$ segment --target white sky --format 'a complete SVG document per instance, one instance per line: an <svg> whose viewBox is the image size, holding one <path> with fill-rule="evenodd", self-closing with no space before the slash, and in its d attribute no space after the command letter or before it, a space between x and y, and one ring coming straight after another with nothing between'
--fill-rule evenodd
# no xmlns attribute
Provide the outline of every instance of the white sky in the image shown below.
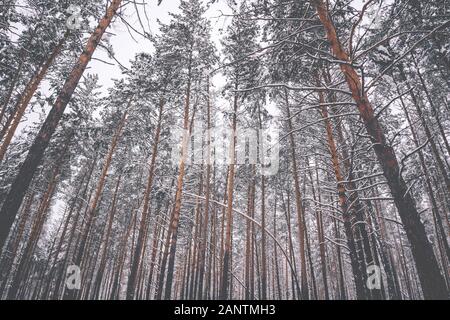
<svg viewBox="0 0 450 320"><path fill-rule="evenodd" d="M103 39L109 37L110 43L115 54L115 58L124 66L129 68L136 54L142 52L153 53L153 48L151 42L147 39L132 30L128 31L126 24L117 17L104 34ZM106 93L108 88L112 87L114 83L113 80L124 78L116 60L109 58L105 49L98 46L84 74L97 74L99 78L99 83L102 87L102 92ZM180 0L163 0L160 6L157 5L157 0L142 0L137 2L145 3L148 19L148 24L142 5L138 6L139 14L146 31L156 35L159 31L159 25L157 21L159 20L163 23L168 23L171 18L168 12L179 13L179 8ZM224 27L231 18L215 18L220 16L220 12L229 13L230 10L225 1L220 0L210 6L206 13L206 17L210 18L212 28L213 28L211 36L216 45L218 50L221 50L220 41L221 38L220 29ZM142 28L137 15L135 7L131 3L124 7L126 20L133 28L142 33ZM32 123L40 122L40 112L30 112L27 117L27 121L21 122L18 128L18 132L20 132ZM46 96L50 95L49 82L45 80L41 84L39 91ZM213 78L213 84L217 87L221 87L224 83L225 79L219 74ZM93 30L96 26L98 21L93 21L91 26ZM18 31L22 27L18 24Z"/></svg>
<svg viewBox="0 0 450 320"><path fill-rule="evenodd" d="M126 67L130 67L130 61L135 58L135 54L142 52L152 52L153 48L149 40L130 30L135 40L130 35L125 24L120 19L116 19L114 23L109 27L108 31L114 34L110 37L110 42L114 50L116 59ZM105 49L98 47L93 57L94 59L90 62L86 73L97 73L99 77L99 84L107 88L113 85L112 79L119 79L122 77L120 69L115 61L109 58ZM145 0L147 13L149 18L150 30L152 34L158 33L159 24L156 22L159 20L164 23L168 23L170 20L169 12L178 13L180 0L163 0L160 6L157 6L157 0ZM211 5L206 14L210 19L213 30L212 35L212 39L220 50L220 45L219 41L221 37L219 29L223 27L229 19L223 18L214 18L220 16L220 11L224 12L231 12L225 1L220 1ZM142 31L135 9L130 3L126 8L127 22L137 30ZM147 28L147 21L143 9L140 7L139 12L143 25ZM95 59L96 58L115 64L113 66Z"/></svg>

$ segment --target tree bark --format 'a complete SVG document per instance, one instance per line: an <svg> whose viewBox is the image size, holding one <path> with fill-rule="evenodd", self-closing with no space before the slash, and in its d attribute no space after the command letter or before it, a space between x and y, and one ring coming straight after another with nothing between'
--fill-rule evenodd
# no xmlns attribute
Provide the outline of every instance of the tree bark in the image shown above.
<svg viewBox="0 0 450 320"><path fill-rule="evenodd" d="M382 128L374 113L372 105L362 87L360 77L350 63L350 59L347 52L343 49L325 3L321 0L311 0L325 29L329 43L336 58L347 63L341 63L340 68L350 89L368 133L372 140L374 149L390 189L410 243L425 299L448 299L448 294L444 278L440 272L439 267L418 212L404 180L400 175L400 168L393 148L388 145Z"/></svg>
<svg viewBox="0 0 450 320"><path fill-rule="evenodd" d="M232 122L232 135L230 143L228 173L227 194L228 198L227 200L226 219L225 236L223 258L223 264L221 288L220 299L226 300L233 295L229 291L230 281L231 263L232 245L231 241L232 237L233 201L235 171L235 156L236 138L237 118L238 98L238 94L235 92L234 98ZM235 89L239 88L236 80L235 85Z"/></svg>
<svg viewBox="0 0 450 320"><path fill-rule="evenodd" d="M39 70L30 80L25 88L23 93L18 101L16 106L14 109L14 114L10 117L5 125L6 131L4 137L3 142L0 147L0 162L4 159L7 149L26 110L35 92L46 75L49 68L53 63L57 55L59 54L68 35L67 32L62 39L58 43L48 58Z"/></svg>
<svg viewBox="0 0 450 320"><path fill-rule="evenodd" d="M306 264L305 236L305 226L303 222L304 221L303 217L304 213L303 203L300 187L295 149L295 145L294 138L292 133L293 129L288 98L287 91L285 89L285 96L287 112L288 122L288 129L290 132L289 137L290 141L290 145L293 175L294 179L295 195L297 215L298 229L300 248L301 285L301 295L303 300L308 300L309 298Z"/></svg>
<svg viewBox="0 0 450 320"><path fill-rule="evenodd" d="M182 148L182 153L179 164L178 169L177 187L175 197L175 202L171 217L169 224L169 229L167 235L166 244L161 264L160 276L158 290L156 298L161 299L163 286L165 275L165 268L168 260L167 277L165 288L164 299L169 300L171 296L172 284L176 249L178 233L178 228L182 202L183 184L185 173L185 168L186 162L188 141L191 130L193 124L191 121L191 127L189 124L189 117L191 93L192 51L191 54L188 69L188 76L184 108L183 125L184 130L181 144Z"/></svg>
<svg viewBox="0 0 450 320"><path fill-rule="evenodd" d="M159 142L160 138L162 118L162 113L165 102L163 99L160 99L159 106L158 120L154 140L151 160L149 167L149 171L146 188L144 194L143 206L137 242L131 265L130 276L129 274L127 289L127 299L132 300L134 297L136 287L137 275L141 266L144 253L143 246L144 248L145 235L147 234L148 224L148 217L150 213L149 205L151 192L153 186L153 182Z"/></svg>
<svg viewBox="0 0 450 320"><path fill-rule="evenodd" d="M82 54L73 68L38 134L28 152L27 156L20 169L3 204L0 214L0 248L2 248L21 205L26 192L30 184L35 172L40 164L50 140L57 127L67 105L84 71L104 33L118 10L122 0L113 0L107 10L105 15L101 20L89 39Z"/></svg>

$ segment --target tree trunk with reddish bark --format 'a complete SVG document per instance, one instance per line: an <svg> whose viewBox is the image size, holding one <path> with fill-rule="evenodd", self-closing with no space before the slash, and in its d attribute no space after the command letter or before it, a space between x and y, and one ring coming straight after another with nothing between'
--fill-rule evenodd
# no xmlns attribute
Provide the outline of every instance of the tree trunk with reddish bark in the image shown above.
<svg viewBox="0 0 450 320"><path fill-rule="evenodd" d="M70 100L77 86L80 79L105 31L110 24L120 6L122 0L113 0L107 10L105 15L101 20L89 39L83 51L68 77L38 134L28 152L27 156L18 173L3 204L0 214L0 248L2 248L13 224L26 192L37 169L43 157L50 140L57 127L66 107Z"/></svg>
<svg viewBox="0 0 450 320"><path fill-rule="evenodd" d="M400 167L393 148L389 145L379 122L375 116L373 108L362 86L360 77L352 65L348 54L342 47L326 5L323 0L311 0L312 4L316 7L319 18L323 25L333 53L337 59L346 62L339 64L366 128L368 134L371 138L375 152L388 184L411 246L411 250L415 261L425 299L447 299L449 295L445 284L445 280L440 272L437 261L427 237L426 232L407 186L400 174Z"/></svg>

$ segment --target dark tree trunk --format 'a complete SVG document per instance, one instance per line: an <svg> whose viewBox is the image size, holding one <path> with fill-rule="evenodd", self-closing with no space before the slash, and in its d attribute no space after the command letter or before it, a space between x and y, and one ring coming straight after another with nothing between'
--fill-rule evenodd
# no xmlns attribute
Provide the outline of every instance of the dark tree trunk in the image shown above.
<svg viewBox="0 0 450 320"><path fill-rule="evenodd" d="M339 65L350 89L368 133L372 140L375 152L386 179L409 240L425 298L430 299L447 299L449 295L445 284L445 280L440 272L438 264L432 248L411 195L405 182L401 176L399 164L392 146L388 145L383 129L375 116L372 105L362 87L360 77L352 66L348 63ZM342 47L325 3L321 0L311 0L316 7L319 17L325 29L329 43L336 58L343 61L350 61L348 54Z"/></svg>
<svg viewBox="0 0 450 320"><path fill-rule="evenodd" d="M29 186L37 168L40 164L50 140L57 127L66 107L72 96L84 71L104 33L118 10L122 0L113 0L107 10L106 14L101 20L89 39L84 50L67 79L45 121L28 152L27 156L20 169L3 204L0 214L0 248L2 248L13 224L26 192Z"/></svg>

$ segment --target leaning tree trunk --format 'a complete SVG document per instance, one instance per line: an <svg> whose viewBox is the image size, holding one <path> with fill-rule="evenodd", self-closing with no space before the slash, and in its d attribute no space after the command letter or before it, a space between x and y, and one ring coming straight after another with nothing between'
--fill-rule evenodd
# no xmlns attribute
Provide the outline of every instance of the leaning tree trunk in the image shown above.
<svg viewBox="0 0 450 320"><path fill-rule="evenodd" d="M141 219L136 247L131 263L131 268L127 288L127 299L132 299L134 298L137 276L140 270L139 269L142 262L141 260L144 255L144 244L147 233L148 225L148 221L150 196L152 188L159 142L160 138L163 106L165 102L162 98L160 101L158 119L154 140L153 145L152 155L150 163L147 184L144 194L144 200Z"/></svg>
<svg viewBox="0 0 450 320"><path fill-rule="evenodd" d="M387 142L380 123L374 114L374 110L367 96L362 87L361 80L355 69L350 63L349 54L343 49L326 6L323 0L311 0L325 29L327 37L336 58L345 62L340 65L341 70L344 75L345 79L355 101L367 131L373 143L373 147L388 184L406 233L411 245L411 249L416 265L424 296L427 299L448 299L448 293L443 276L440 272L437 261L427 237L426 232L407 186L400 174L400 167L393 148Z"/></svg>
<svg viewBox="0 0 450 320"><path fill-rule="evenodd" d="M118 192L121 182L123 172L121 171L117 179L116 185L114 189L111 208L109 211L108 217L106 219L108 224L104 233L104 237L102 237L103 246L101 250L100 257L100 261L97 273L93 280L93 288L92 293L93 299L99 299L106 266L107 262L108 249L110 248L110 244L111 232L114 219L116 212L118 196Z"/></svg>
<svg viewBox="0 0 450 320"><path fill-rule="evenodd" d="M374 260L376 256L376 252L372 253L364 215L365 209L359 198L357 186L353 179L352 161L349 155L347 143L343 135L342 128L342 124L340 121L336 121L337 143L340 147L342 154L342 164L348 175L347 179L348 181L344 187L348 193L348 197L347 201L351 216L356 221L352 223L355 234L359 234L361 243L359 244L360 250L360 259L359 263L363 278L365 279L367 267L374 264ZM327 105L323 105L321 109L327 128L328 141L336 145L334 141L332 126L332 122L328 117ZM381 290L373 288L367 295L373 299L381 299ZM326 72L323 72L323 78L329 86L331 81L331 76L329 72L329 68L327 68ZM330 93L329 98L332 103L337 102L335 93ZM319 93L320 99L324 100L323 94ZM339 162L339 156L335 160ZM319 77L316 81L320 81Z"/></svg>
<svg viewBox="0 0 450 320"><path fill-rule="evenodd" d="M50 178L47 189L44 194L35 216L35 220L32 225L29 238L24 250L22 257L20 258L18 267L14 276L8 296L9 299L16 299L19 292L21 282L26 284L26 280L29 273L29 266L33 263L33 259L39 238L42 232L45 221L46 221L51 200L54 194L56 186L61 170L70 140L67 139L66 144L55 164L55 167Z"/></svg>
<svg viewBox="0 0 450 320"><path fill-rule="evenodd" d="M349 207L349 202L347 197L340 166L339 158L337 152L337 147L334 139L332 126L328 116L328 112L326 106L324 106L325 101L323 97L323 93L319 92L319 98L321 106L321 115L325 123L327 138L327 142L337 183L337 188L340 207L341 207L344 224L344 228L347 240L353 275L355 279L356 293L358 299L366 299L366 295L364 285L365 278L362 268L363 266L365 270L364 261L358 261L356 249L356 245L354 237L354 232L352 226L352 211Z"/></svg>
<svg viewBox="0 0 450 320"><path fill-rule="evenodd" d="M416 70L419 79L425 93L425 95L431 108L433 117L435 118L437 126L446 150L449 155L450 155L450 145L448 141L447 136L443 127L441 118L439 116L440 112L434 102L432 98L427 85L420 70L420 68L417 61L413 54L413 60Z"/></svg>
<svg viewBox="0 0 450 320"><path fill-rule="evenodd" d="M445 183L447 188L447 192L450 193L450 180L447 173L446 166L440 155L435 140L435 138L430 130L428 125L424 114L420 105L421 102L419 97L415 94L413 89L408 81L402 64L399 64L398 67L399 73L400 71L401 80L405 82L413 103L417 112L419 118L423 127L424 132L426 136L429 141L430 147L434 157L433 157Z"/></svg>
<svg viewBox="0 0 450 320"><path fill-rule="evenodd" d="M19 79L20 78L20 74L24 64L24 60L23 55L24 52L23 47L21 51L20 51L22 58L17 69L16 74L13 80L12 81L3 103L3 105L0 112L0 127L1 125L4 117L6 112L7 112L8 106L12 97L12 95ZM8 120L7 123L1 127L0 135L0 139L2 139L5 132L8 126ZM13 109L13 114L7 119L9 120L14 113Z"/></svg>
<svg viewBox="0 0 450 320"><path fill-rule="evenodd" d="M118 10L122 0L113 0L107 10L105 15L101 20L89 39L85 47L76 64L73 68L58 96L43 125L29 150L26 158L20 168L0 211L0 248L2 248L13 224L18 211L35 172L40 164L50 140L57 127L66 107L72 96L84 71L104 33Z"/></svg>
<svg viewBox="0 0 450 320"><path fill-rule="evenodd" d="M442 257L441 258L444 269L445 274L447 274L447 267L446 258L450 260L450 250L449 245L447 241L447 234L444 228L440 212L431 182L430 175L425 159L423 152L420 149L419 139L415 129L414 129L412 120L410 116L405 103L402 97L400 97L400 102L412 135L413 140L415 148L418 150L418 155L424 175L424 178L429 199L431 204L433 216L434 216L436 233L438 241L438 247L440 251ZM445 249L446 257L443 255L442 250L443 250L442 245ZM400 94L398 87L397 88L397 92Z"/></svg>
<svg viewBox="0 0 450 320"><path fill-rule="evenodd" d="M180 158L178 171L177 186L175 197L175 203L169 223L169 228L168 232L161 264L156 299L161 299L165 273L166 264L168 264L167 269L167 276L164 297L165 295L165 299L170 299L172 286L175 257L178 233L178 228L181 210L182 200L183 186L187 153L188 139L188 134L190 135L193 124L193 118L190 124L189 116L191 92L192 60L192 51L190 54L188 69L188 76L184 108L183 127L184 130L181 144L182 148L182 154Z"/></svg>
<svg viewBox="0 0 450 320"><path fill-rule="evenodd" d="M111 165L113 156L122 133L128 114L128 109L131 103L132 99L130 99L127 108L121 118L110 145L108 152L104 161L103 167L97 184L93 199L92 199L86 212L87 217L85 217L86 223L84 229L81 233L80 244L74 253L73 260L74 264L81 268L83 265L83 259L88 243L88 239L92 226L97 208L99 204L101 195L102 195L108 174L107 174ZM73 290L70 295L75 294Z"/></svg>
<svg viewBox="0 0 450 320"><path fill-rule="evenodd" d="M2 145L0 147L0 161L2 161L6 153L8 147L27 108L34 94L41 82L44 78L48 70L61 50L66 39L69 33L66 33L62 39L57 44L48 58L36 74L30 80L27 84L21 97L17 103L13 115L9 117L4 129L5 129L4 138Z"/></svg>

